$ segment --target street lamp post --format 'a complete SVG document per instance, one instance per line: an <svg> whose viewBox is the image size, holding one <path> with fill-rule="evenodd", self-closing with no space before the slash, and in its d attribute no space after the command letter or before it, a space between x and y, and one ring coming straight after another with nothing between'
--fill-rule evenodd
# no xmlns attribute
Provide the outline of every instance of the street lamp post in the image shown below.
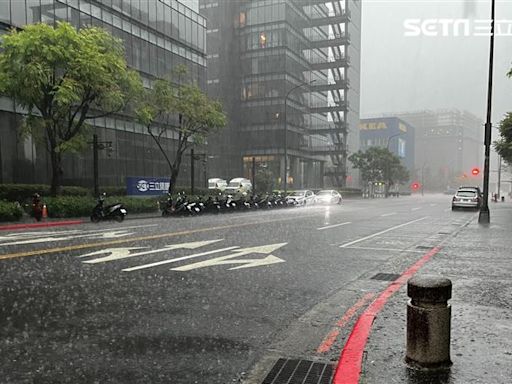
<svg viewBox="0 0 512 384"><path fill-rule="evenodd" d="M491 135L491 130L492 126L491 122L492 102L493 70L494 46L495 16L495 0L491 0L491 24L490 47L489 61L488 80L487 111L487 116L485 126L484 140L485 150L484 170L483 191L483 201L480 210L478 222L481 224L490 224L490 213L488 204L489 190L490 157Z"/></svg>
<svg viewBox="0 0 512 384"><path fill-rule="evenodd" d="M303 83L296 86L292 88L286 93L284 101L284 117L283 115L284 121L284 194L287 195L288 173L288 144L287 121L287 100L289 96L293 91L306 85L310 85L317 80L313 80L308 83Z"/></svg>
<svg viewBox="0 0 512 384"><path fill-rule="evenodd" d="M389 151L390 142L392 138L397 137L403 134L403 132L401 132L396 134L395 134L388 137L387 144L387 148Z"/></svg>

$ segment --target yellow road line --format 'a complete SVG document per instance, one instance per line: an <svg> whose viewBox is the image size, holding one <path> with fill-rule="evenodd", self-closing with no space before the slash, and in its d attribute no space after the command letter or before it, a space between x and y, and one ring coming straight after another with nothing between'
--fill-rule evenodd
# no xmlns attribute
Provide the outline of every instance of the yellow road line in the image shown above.
<svg viewBox="0 0 512 384"><path fill-rule="evenodd" d="M79 250L104 246L108 246L133 242L166 238L193 234L197 233L241 227L254 225L293 220L310 217L319 216L318 214L314 215L308 215L296 216L292 218L285 218L279 219L245 223L240 223L228 225L196 229L183 231L144 236L133 238L128 238L95 243L81 244L55 248L51 248L39 250L22 252L0 255L0 260L11 259L32 256L37 256L47 254Z"/></svg>

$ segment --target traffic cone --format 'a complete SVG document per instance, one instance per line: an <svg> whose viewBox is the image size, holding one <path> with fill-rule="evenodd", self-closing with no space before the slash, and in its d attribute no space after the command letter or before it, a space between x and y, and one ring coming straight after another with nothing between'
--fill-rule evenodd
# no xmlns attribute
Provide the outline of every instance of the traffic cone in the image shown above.
<svg viewBox="0 0 512 384"><path fill-rule="evenodd" d="M48 216L48 213L46 204L43 204L42 213L42 217L44 221Z"/></svg>

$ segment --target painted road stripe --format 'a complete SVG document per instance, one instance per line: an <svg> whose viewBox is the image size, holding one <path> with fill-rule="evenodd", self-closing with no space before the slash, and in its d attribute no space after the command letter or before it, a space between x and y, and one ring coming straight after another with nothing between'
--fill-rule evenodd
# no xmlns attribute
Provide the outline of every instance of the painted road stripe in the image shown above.
<svg viewBox="0 0 512 384"><path fill-rule="evenodd" d="M0 226L0 231L15 230L24 229L41 228L54 227L63 226L78 225L86 223L82 220L70 220L66 221L59 221L53 222L35 223L13 224Z"/></svg>
<svg viewBox="0 0 512 384"><path fill-rule="evenodd" d="M352 223L350 222L343 222L345 223L341 223L327 226L323 227L317 228L317 230L322 230L329 229L337 227L347 225Z"/></svg>
<svg viewBox="0 0 512 384"><path fill-rule="evenodd" d="M430 207L434 207L438 205L434 203L435 204L430 204Z"/></svg>
<svg viewBox="0 0 512 384"><path fill-rule="evenodd" d="M371 327L378 313L383 307L390 297L397 291L429 260L440 251L441 248L436 247L426 254L419 260L410 267L397 279L388 286L377 298L361 315L358 319L342 351L332 384L358 384L360 376L362 363L363 353L365 347L371 330Z"/></svg>
<svg viewBox="0 0 512 384"><path fill-rule="evenodd" d="M415 207L417 208L412 208L411 211L416 211L422 208L420 207Z"/></svg>
<svg viewBox="0 0 512 384"><path fill-rule="evenodd" d="M51 248L39 250L22 252L0 255L0 260L1 260L32 256L38 256L48 254L63 252L68 252L77 250L94 248L113 245L166 238L177 237L199 233L222 230L226 229L237 228L254 225L269 224L276 222L295 220L305 218L310 218L320 216L317 214L312 214L310 215L294 216L294 217L243 223L239 223L221 226L201 228L197 229L144 236L126 239L121 239L102 242L81 244L55 248Z"/></svg>
<svg viewBox="0 0 512 384"><path fill-rule="evenodd" d="M351 247L343 247L348 249L352 249L359 250L357 249L364 250L383 251L403 252L422 253L425 251L410 250L408 249L404 249L384 248L364 247L355 247L349 246Z"/></svg>
<svg viewBox="0 0 512 384"><path fill-rule="evenodd" d="M377 315L386 303L388 299L406 283L408 279L414 275L422 266L441 250L441 246L450 239L454 237L458 232L455 233L441 241L437 246L427 253L402 274L399 278L392 282L360 316L356 322L342 351L335 373L332 384L358 384L361 372L363 353L366 346L373 323ZM460 227L462 228L468 225L477 215L468 220Z"/></svg>
<svg viewBox="0 0 512 384"><path fill-rule="evenodd" d="M372 238L391 231L423 220L427 218L428 217L425 217L418 219L401 224L387 229L373 234L345 244L341 245L340 248L346 248L353 245L358 243Z"/></svg>
<svg viewBox="0 0 512 384"><path fill-rule="evenodd" d="M381 217L386 217L396 215L396 213L394 212L392 213L382 214Z"/></svg>
<svg viewBox="0 0 512 384"><path fill-rule="evenodd" d="M348 309L342 317L336 324L335 328L329 333L318 348L316 352L319 354L324 353L329 351L339 335L342 328L346 326L355 314L356 315L358 310L365 305L369 301L374 298L375 294L374 292L370 292L365 295L356 302L352 307Z"/></svg>
<svg viewBox="0 0 512 384"><path fill-rule="evenodd" d="M127 268L121 271L129 272L149 268L153 267L167 264L199 257L221 252L227 251L239 248L238 246L229 247L210 251L209 251L191 255L181 257L162 261L143 265Z"/></svg>

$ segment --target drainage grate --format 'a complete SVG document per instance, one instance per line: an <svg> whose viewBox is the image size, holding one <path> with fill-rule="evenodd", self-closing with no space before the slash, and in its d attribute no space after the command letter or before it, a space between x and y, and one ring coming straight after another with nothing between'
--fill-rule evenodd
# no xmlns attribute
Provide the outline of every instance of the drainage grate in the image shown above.
<svg viewBox="0 0 512 384"><path fill-rule="evenodd" d="M332 365L328 364L305 360L279 359L261 384L327 384L331 383L333 373L333 369Z"/></svg>
<svg viewBox="0 0 512 384"><path fill-rule="evenodd" d="M370 279L385 281L393 281L400 277L400 275L399 274L387 273L379 273L375 275Z"/></svg>
<svg viewBox="0 0 512 384"><path fill-rule="evenodd" d="M425 246L419 245L421 246L416 246L416 249L427 250L429 250L433 248L432 246Z"/></svg>

